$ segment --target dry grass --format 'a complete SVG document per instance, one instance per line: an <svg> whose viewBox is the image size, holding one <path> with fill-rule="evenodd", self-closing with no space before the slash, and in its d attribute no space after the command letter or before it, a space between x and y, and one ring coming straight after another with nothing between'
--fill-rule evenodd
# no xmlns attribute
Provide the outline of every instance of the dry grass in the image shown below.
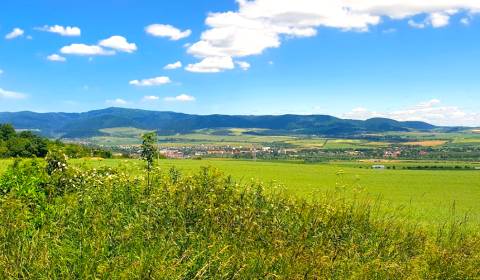
<svg viewBox="0 0 480 280"><path fill-rule="evenodd" d="M410 142L404 143L404 145L413 146L431 147L434 147L441 146L447 143L447 141L441 140L429 140L431 141L426 141Z"/></svg>

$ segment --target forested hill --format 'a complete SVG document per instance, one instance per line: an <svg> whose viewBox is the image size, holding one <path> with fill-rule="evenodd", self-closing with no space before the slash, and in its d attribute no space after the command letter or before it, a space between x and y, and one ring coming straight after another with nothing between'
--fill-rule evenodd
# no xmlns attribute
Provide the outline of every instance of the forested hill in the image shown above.
<svg viewBox="0 0 480 280"><path fill-rule="evenodd" d="M389 119L378 118L370 119L365 121L341 119L326 115L290 115L268 116L212 115L194 115L170 112L149 111L135 109L112 108L81 113L38 113L30 112L0 113L0 123L10 123L18 129L24 129L35 130L46 136L53 137L80 138L102 134L99 129L119 127L133 127L141 129L155 130L160 134L186 133L201 129L236 128L252 128L265 129L262 133L281 134L310 134L330 136L346 136L364 133L375 133L393 131L405 131L430 130L438 128L430 124L422 122L401 122Z"/></svg>

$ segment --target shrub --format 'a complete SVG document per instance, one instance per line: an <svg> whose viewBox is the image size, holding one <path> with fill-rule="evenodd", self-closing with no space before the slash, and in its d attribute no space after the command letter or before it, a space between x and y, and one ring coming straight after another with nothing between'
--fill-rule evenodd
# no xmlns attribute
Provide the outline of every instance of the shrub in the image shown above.
<svg viewBox="0 0 480 280"><path fill-rule="evenodd" d="M55 172L62 172L66 170L68 168L67 157L63 152L56 150L50 150L47 155L45 159L47 163L46 170L49 175L51 175Z"/></svg>

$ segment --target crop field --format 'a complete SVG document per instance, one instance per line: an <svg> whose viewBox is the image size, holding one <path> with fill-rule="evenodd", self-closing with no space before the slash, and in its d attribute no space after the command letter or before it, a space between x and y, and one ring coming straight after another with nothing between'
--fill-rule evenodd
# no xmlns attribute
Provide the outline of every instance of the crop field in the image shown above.
<svg viewBox="0 0 480 280"><path fill-rule="evenodd" d="M371 165L376 163L362 162L342 162L327 164L307 164L291 162L261 162L230 160L216 160L160 160L159 165L164 171L174 166L184 173L189 174L196 172L203 166L209 166L217 168L227 175L233 176L236 180L247 183L253 180L262 182L268 185L273 183L282 185L286 193L304 198L313 199L320 194L327 192L342 192L346 197L359 196L364 196L374 199L378 199L383 206L389 209L395 209L415 221L422 223L441 223L453 217L460 218L468 214L468 219L473 223L480 223L480 210L477 205L480 200L480 170L407 170L401 168L410 166L441 165L434 162L391 162L381 163L387 166L396 166L396 170L370 170ZM138 174L143 167L143 162L136 160L85 160L81 159L72 161L77 165L85 165L91 167L109 166L114 168L119 166L132 174ZM465 164L458 163L443 163L445 167L452 167Z"/></svg>
<svg viewBox="0 0 480 280"><path fill-rule="evenodd" d="M400 146L432 148L477 146L480 142L480 135L477 130L447 133L441 132L394 132L376 135L369 133L369 137L401 137L402 141L355 139L344 139L328 138L317 136L283 135L279 136L271 135L260 135L264 130L253 128L249 129L231 128L224 129L203 129L184 134L163 135L158 137L160 147L194 147L200 145L208 146L255 147L273 145L280 147L298 149L341 150L353 150L357 149L370 150L395 146ZM120 146L135 146L141 144L140 135L149 131L127 127L118 127L100 130L101 135L79 140L96 145L111 147Z"/></svg>

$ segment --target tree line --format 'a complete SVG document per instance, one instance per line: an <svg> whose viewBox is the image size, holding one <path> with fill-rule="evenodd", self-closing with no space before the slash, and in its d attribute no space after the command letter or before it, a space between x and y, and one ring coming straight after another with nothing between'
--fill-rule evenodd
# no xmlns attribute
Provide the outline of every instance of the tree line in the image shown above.
<svg viewBox="0 0 480 280"><path fill-rule="evenodd" d="M57 140L53 141L38 135L30 131L25 131L17 132L11 124L0 124L0 158L5 158L18 157L25 158L40 157L42 158L46 156L49 150L60 150L70 158L93 157L111 158L112 154L111 151L94 147L89 147L76 144L67 144Z"/></svg>

